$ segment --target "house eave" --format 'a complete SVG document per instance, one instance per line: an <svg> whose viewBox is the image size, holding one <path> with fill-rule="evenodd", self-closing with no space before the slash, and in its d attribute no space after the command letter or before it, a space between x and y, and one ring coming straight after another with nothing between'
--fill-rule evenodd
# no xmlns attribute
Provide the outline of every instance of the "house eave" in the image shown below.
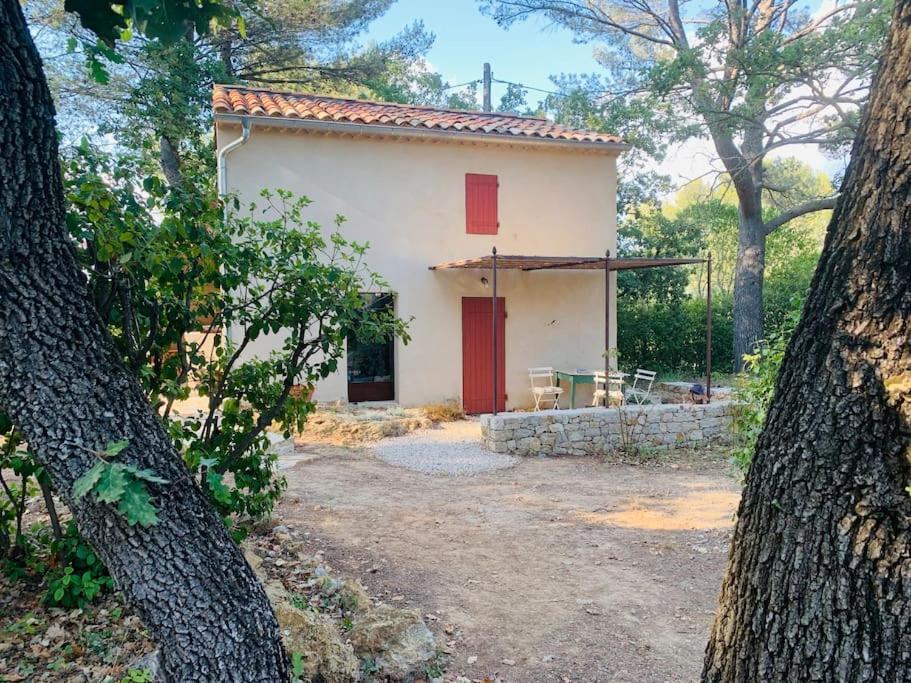
<svg viewBox="0 0 911 683"><path fill-rule="evenodd" d="M616 156L631 149L631 145L624 143L562 140L558 139L447 130L447 131L343 122L223 113L215 113L216 124L220 123L240 125L244 120L251 121L254 125L283 129L296 129L309 132L350 136L423 141L489 144L499 144L526 147L594 152Z"/></svg>

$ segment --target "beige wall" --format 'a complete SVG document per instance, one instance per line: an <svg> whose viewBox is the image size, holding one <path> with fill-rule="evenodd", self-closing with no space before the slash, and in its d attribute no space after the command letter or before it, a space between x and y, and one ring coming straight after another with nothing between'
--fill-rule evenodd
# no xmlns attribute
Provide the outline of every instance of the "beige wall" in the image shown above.
<svg viewBox="0 0 911 683"><path fill-rule="evenodd" d="M594 256L616 251L616 158L605 153L527 148L501 144L460 144L317 135L296 130L282 131L254 124L250 141L227 156L228 187L245 201L255 200L262 187L287 189L314 200L307 215L330 229L337 213L347 217L341 232L350 239L370 242L368 265L385 277L396 294L398 315L412 320L410 344L396 343L396 399L405 407L461 396L461 297L491 295L480 279L490 273L478 271L430 271L427 267L444 261L488 254L493 246L502 254ZM541 365L571 368L603 365L604 280L601 272L536 272L500 271L498 294L506 298L506 367L508 407L526 406L531 402L526 368ZM495 174L499 177L499 235L468 235L465 231L465 172ZM324 401L345 399L348 391L344 369L317 386L316 399ZM218 143L226 144L239 136L239 126L219 124ZM263 341L253 352L266 352L275 339Z"/></svg>

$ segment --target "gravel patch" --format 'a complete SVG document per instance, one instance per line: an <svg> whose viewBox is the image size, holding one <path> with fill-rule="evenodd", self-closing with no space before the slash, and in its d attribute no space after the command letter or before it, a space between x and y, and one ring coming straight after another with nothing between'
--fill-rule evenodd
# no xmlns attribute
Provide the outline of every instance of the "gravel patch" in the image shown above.
<svg viewBox="0 0 911 683"><path fill-rule="evenodd" d="M480 425L475 419L456 422L444 423L435 428L419 430L407 435L385 439L369 447L370 451L386 463L424 473L455 476L475 474L513 467L518 461L517 457L504 454L496 454L483 449L480 443Z"/></svg>

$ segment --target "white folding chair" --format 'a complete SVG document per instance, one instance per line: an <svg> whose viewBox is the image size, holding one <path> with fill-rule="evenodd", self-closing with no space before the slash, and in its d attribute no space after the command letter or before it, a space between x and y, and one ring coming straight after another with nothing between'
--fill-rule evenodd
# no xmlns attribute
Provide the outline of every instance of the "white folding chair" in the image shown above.
<svg viewBox="0 0 911 683"><path fill-rule="evenodd" d="M639 405L650 402L650 395L655 378L658 373L638 368L635 373L632 387L626 391L626 398L631 399Z"/></svg>
<svg viewBox="0 0 911 683"><path fill-rule="evenodd" d="M554 372L552 367L537 367L528 369L529 376L531 384L531 388L535 402L534 410L539 411L542 399L546 405L548 401L552 401L552 409L559 409L558 401L564 389L554 386Z"/></svg>
<svg viewBox="0 0 911 683"><path fill-rule="evenodd" d="M623 373L613 371L609 373L602 371L594 371L594 379L593 406L597 406L604 402L605 407L609 407L611 403L622 404L624 401L623 389L624 377Z"/></svg>

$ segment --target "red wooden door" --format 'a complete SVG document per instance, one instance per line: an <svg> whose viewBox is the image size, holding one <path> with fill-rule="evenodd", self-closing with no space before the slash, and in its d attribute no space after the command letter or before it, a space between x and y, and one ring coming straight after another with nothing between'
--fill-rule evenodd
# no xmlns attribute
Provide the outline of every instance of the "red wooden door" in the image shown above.
<svg viewBox="0 0 911 683"><path fill-rule="evenodd" d="M462 297L462 336L463 408L468 414L490 413L493 393L492 366L492 298ZM506 312L505 297L497 299L497 361L498 411L504 411L506 395L505 384L505 326Z"/></svg>

